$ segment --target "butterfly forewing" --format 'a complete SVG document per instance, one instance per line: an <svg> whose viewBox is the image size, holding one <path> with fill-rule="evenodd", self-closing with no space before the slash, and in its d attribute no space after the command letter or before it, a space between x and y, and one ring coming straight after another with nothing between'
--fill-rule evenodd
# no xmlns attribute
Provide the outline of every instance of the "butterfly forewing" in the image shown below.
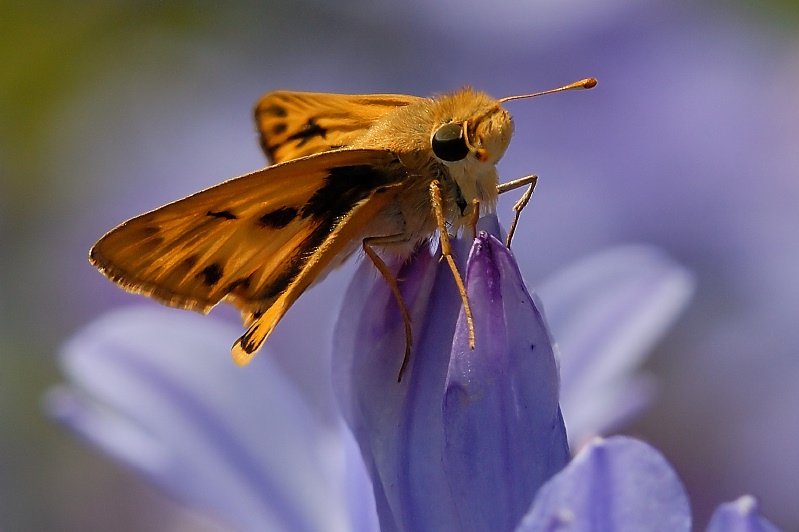
<svg viewBox="0 0 799 532"><path fill-rule="evenodd" d="M225 298L245 313L262 313L290 287L298 283L309 285L321 270L306 268L312 260L326 266L340 249L328 242L355 208L369 202L377 190L402 182L405 175L390 152L367 150L341 150L315 155L287 164L279 164L220 184L125 222L105 235L90 252L90 261L107 276L128 290L145 294L172 306L205 312ZM287 310L296 297L283 302Z"/></svg>
<svg viewBox="0 0 799 532"><path fill-rule="evenodd" d="M237 340L232 349L233 358L240 365L247 364L258 350L288 309L316 278L330 266L332 261L342 256L351 243L363 237L363 228L389 205L402 190L402 182L377 187L366 199L357 202L351 210L328 230L323 224L316 230L325 237L319 240L319 248L309 249L306 260L297 265L297 269L291 280L267 306L256 306L249 314L245 312L244 321L248 328L247 332ZM312 244L317 241L312 235L308 240Z"/></svg>
<svg viewBox="0 0 799 532"><path fill-rule="evenodd" d="M403 95L346 95L280 91L267 94L260 100L255 109L255 119L260 135L261 145L271 163L277 163L316 153L349 146L353 140L361 135L378 120L397 108L422 100L418 97Z"/></svg>

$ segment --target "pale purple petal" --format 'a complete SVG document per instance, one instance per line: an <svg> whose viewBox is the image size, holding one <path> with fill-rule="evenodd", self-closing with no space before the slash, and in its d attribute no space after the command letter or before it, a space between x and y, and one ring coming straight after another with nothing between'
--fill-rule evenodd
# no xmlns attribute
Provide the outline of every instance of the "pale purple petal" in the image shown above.
<svg viewBox="0 0 799 532"><path fill-rule="evenodd" d="M475 350L470 349L465 317L462 311L457 324L444 397L444 466L462 530L513 530L526 511L538 488L569 461L569 452L565 430L558 405L558 371L549 331L543 317L528 294L511 253L498 239L482 232L474 242L467 267L467 290L473 311L475 328Z"/></svg>
<svg viewBox="0 0 799 532"><path fill-rule="evenodd" d="M179 500L241 530L323 530L351 528L344 487L350 474L350 486L369 484L367 480L357 481L358 469L348 467L338 430L320 425L294 388L281 376L265 354L243 369L236 366L229 358L230 343L241 331L211 318L163 309L137 308L110 313L84 329L65 346L61 360L70 383L54 390L48 398L49 411L106 453L139 471Z"/></svg>
<svg viewBox="0 0 799 532"><path fill-rule="evenodd" d="M545 303L546 316L557 341L561 357L561 403L572 443L580 443L592 436L606 432L636 413L649 402L653 384L647 376L633 373L685 308L694 290L694 278L688 271L655 248L638 245L613 248L583 259L542 284L538 292Z"/></svg>
<svg viewBox="0 0 799 532"><path fill-rule="evenodd" d="M721 504L714 513L708 526L707 532L779 532L779 529L772 524L760 514L759 504L753 496L745 495L734 501Z"/></svg>
<svg viewBox="0 0 799 532"><path fill-rule="evenodd" d="M341 487L347 500L347 512L349 516L350 526L347 530L354 532L375 532L380 530L378 515L376 509L372 483L362 457L358 444L349 428L342 423L340 434L344 450L343 462L339 465L343 469L344 483Z"/></svg>
<svg viewBox="0 0 799 532"><path fill-rule="evenodd" d="M597 439L585 447L566 468L544 485L538 493L529 512L518 527L517 532L553 532L557 531L584 532L629 530L639 532L677 532L690 530L691 522L689 503L682 484L673 469L659 452L643 442L627 437L617 436L605 440Z"/></svg>

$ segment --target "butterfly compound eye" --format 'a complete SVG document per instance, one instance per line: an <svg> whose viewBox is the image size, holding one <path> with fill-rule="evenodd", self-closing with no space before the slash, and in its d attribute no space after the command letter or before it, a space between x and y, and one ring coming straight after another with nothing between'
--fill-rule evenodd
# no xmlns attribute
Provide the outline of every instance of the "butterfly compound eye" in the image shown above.
<svg viewBox="0 0 799 532"><path fill-rule="evenodd" d="M462 125L455 123L449 123L440 127L435 133L432 138L432 149L436 157L444 161L452 162L464 159L468 154L470 150L467 144Z"/></svg>

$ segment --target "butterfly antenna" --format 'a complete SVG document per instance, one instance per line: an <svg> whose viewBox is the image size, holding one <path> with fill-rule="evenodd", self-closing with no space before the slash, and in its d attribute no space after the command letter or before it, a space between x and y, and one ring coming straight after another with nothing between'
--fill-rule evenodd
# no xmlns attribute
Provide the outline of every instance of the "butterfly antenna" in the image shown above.
<svg viewBox="0 0 799 532"><path fill-rule="evenodd" d="M564 86L540 92L523 95L518 95L502 98L497 101L500 103L504 103L513 100L530 98L553 93L570 90L579 89L589 89L594 87L598 84L596 78L587 78Z"/></svg>

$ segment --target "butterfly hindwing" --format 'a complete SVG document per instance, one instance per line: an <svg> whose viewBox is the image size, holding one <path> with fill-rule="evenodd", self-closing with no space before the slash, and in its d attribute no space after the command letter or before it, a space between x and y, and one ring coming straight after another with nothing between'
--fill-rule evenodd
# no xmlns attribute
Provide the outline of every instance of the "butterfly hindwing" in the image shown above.
<svg viewBox="0 0 799 532"><path fill-rule="evenodd" d="M397 108L422 100L418 97L403 95L346 95L280 91L267 94L258 103L255 110L255 118L260 136L261 145L271 163L277 163L333 149L348 147L354 139L360 136L376 121Z"/></svg>
<svg viewBox="0 0 799 532"><path fill-rule="evenodd" d="M406 173L391 152L373 150L339 150L316 155L274 166L230 180L127 221L105 235L90 251L90 261L108 277L129 291L143 293L171 306L206 312L223 299L233 304L245 314L264 314L278 299L285 308L278 312L275 324L298 296L297 286L307 287L349 242L338 241L343 233L350 238L355 234L354 213L361 229L385 195L376 193L403 181ZM280 298L294 286L291 297Z"/></svg>

